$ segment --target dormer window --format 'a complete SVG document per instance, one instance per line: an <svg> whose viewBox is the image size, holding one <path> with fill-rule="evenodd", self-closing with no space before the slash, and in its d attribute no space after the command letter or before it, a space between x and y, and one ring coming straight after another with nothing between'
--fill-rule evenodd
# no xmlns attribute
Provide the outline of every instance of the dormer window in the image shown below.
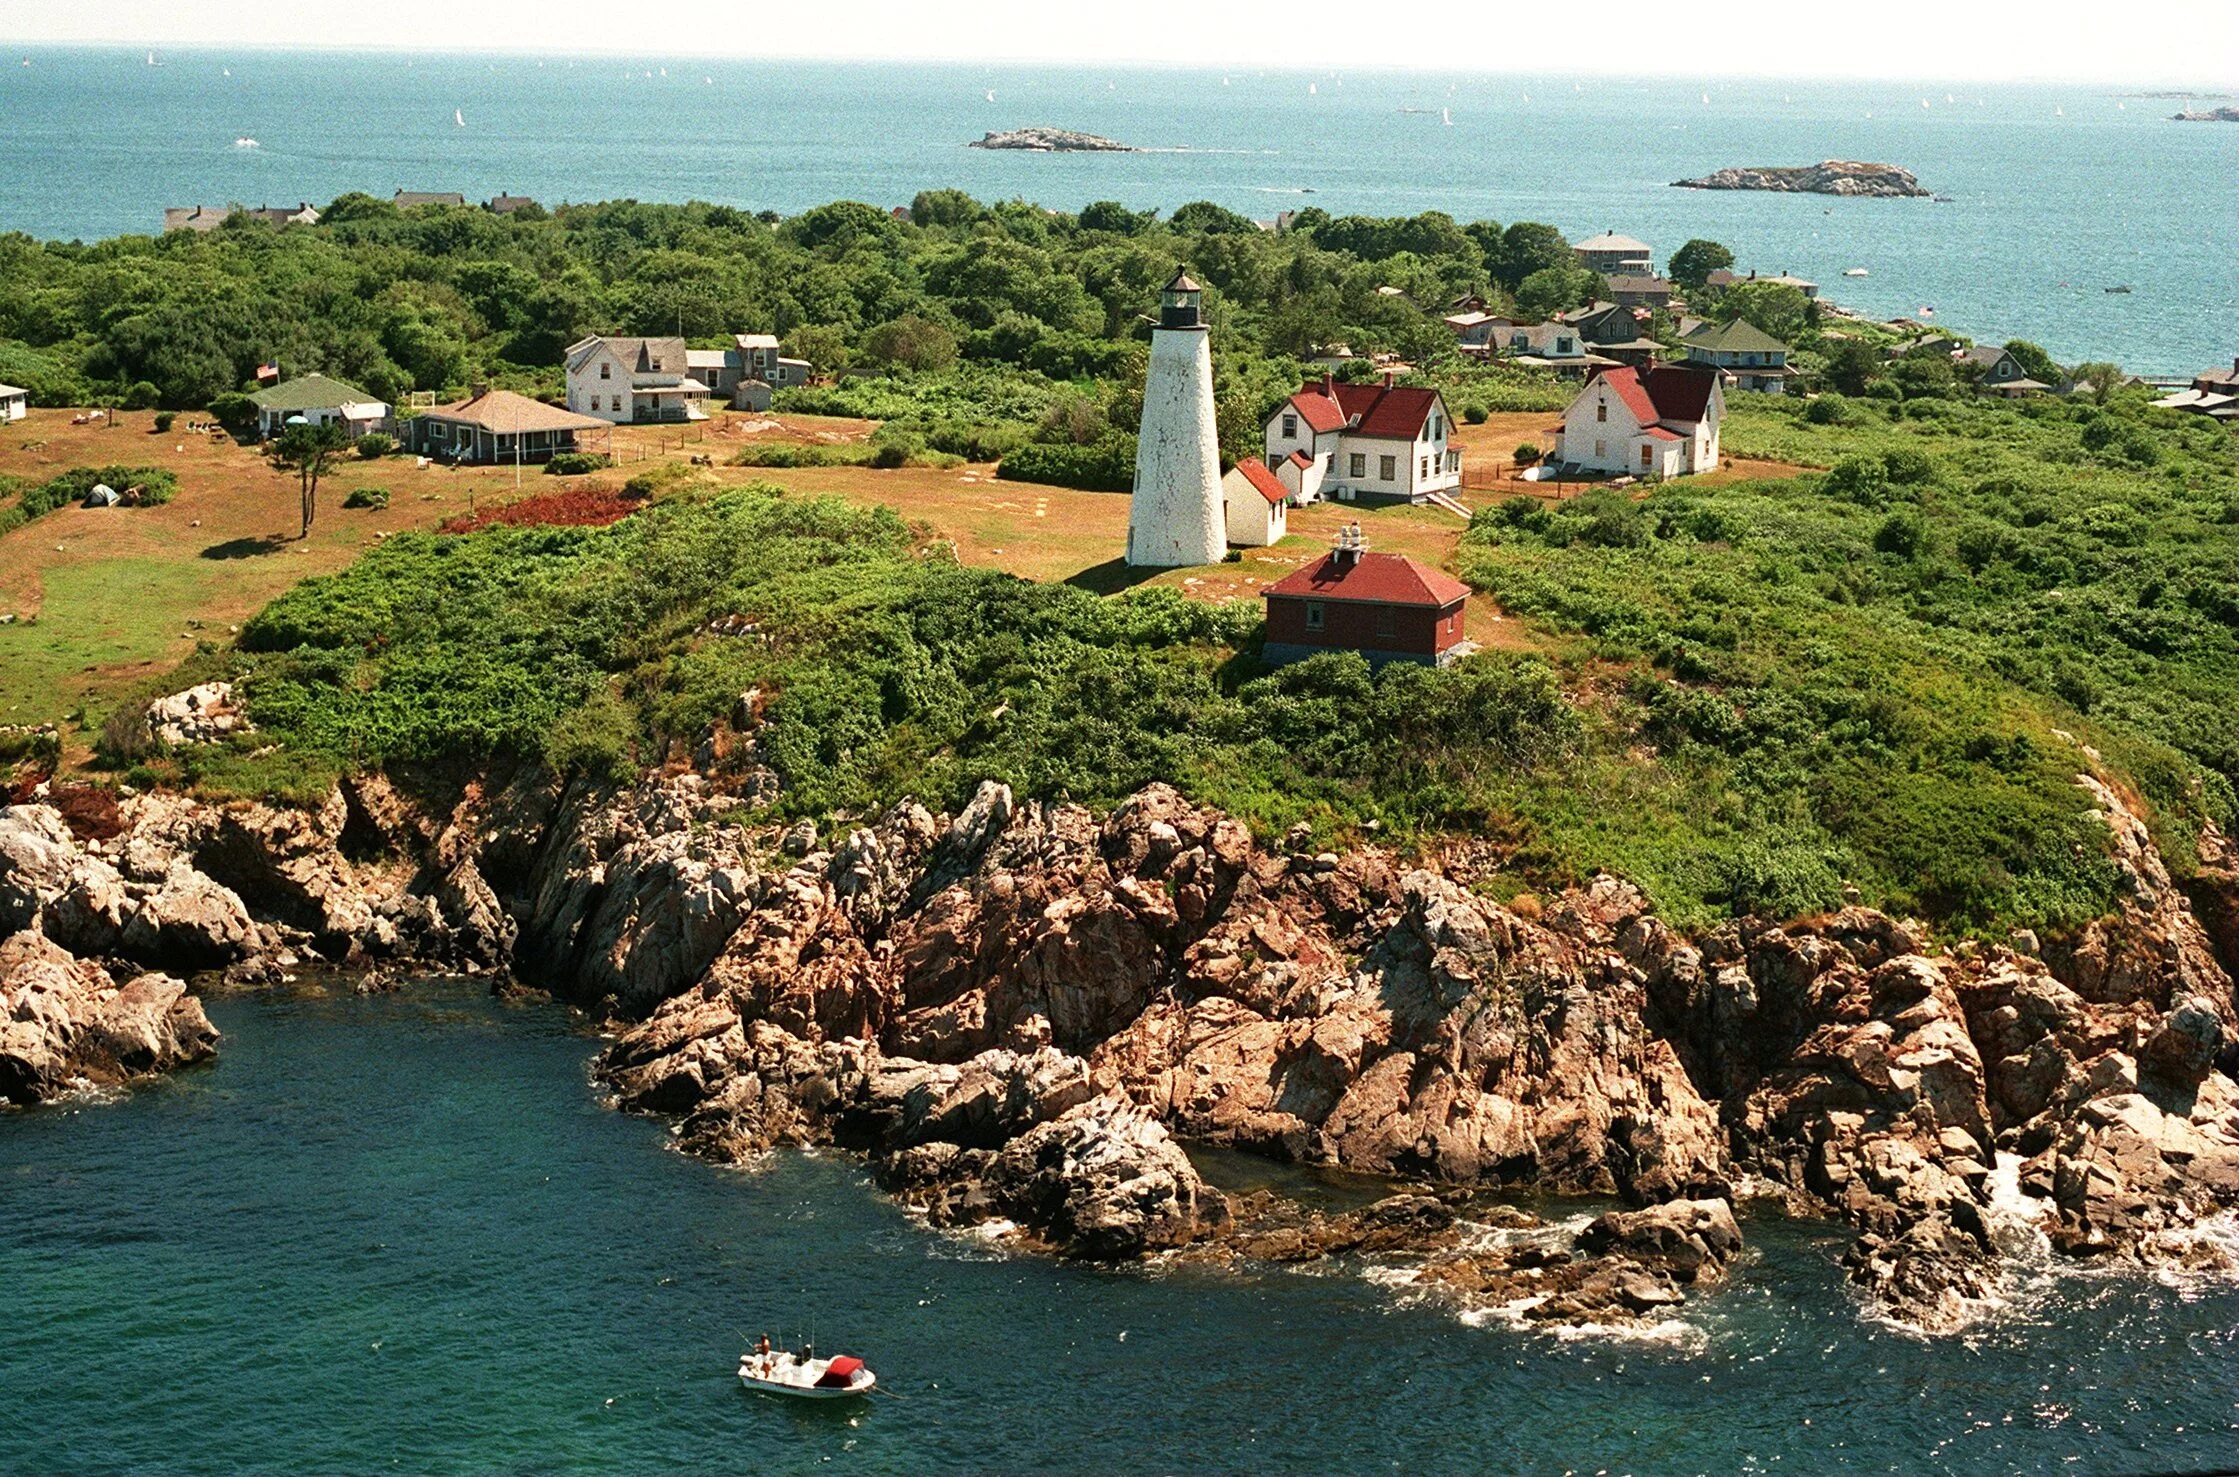
<svg viewBox="0 0 2239 1477"><path fill-rule="evenodd" d="M611 363L602 361L600 365L600 375L601 381L611 379Z"/></svg>

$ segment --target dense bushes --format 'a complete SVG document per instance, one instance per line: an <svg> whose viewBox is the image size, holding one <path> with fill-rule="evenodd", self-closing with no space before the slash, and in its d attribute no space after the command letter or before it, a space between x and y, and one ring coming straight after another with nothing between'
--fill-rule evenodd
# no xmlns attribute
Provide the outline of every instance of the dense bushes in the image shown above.
<svg viewBox="0 0 2239 1477"><path fill-rule="evenodd" d="M73 468L39 484L20 478L0 478L0 534L63 506L83 499L97 486L105 485L124 495L132 505L157 505L169 502L176 495L176 475L160 467L109 466Z"/></svg>
<svg viewBox="0 0 2239 1477"><path fill-rule="evenodd" d="M555 453L544 462L543 470L546 475L559 476L579 475L603 469L612 460L604 454L571 451Z"/></svg>
<svg viewBox="0 0 2239 1477"><path fill-rule="evenodd" d="M390 495L387 489L375 486L360 486L347 494L341 505L346 509L380 510L389 507Z"/></svg>
<svg viewBox="0 0 2239 1477"><path fill-rule="evenodd" d="M998 477L1092 491L1126 492L1132 488L1136 454L1135 437L1116 433L1092 445L1034 443L1021 446L1006 455L998 468Z"/></svg>

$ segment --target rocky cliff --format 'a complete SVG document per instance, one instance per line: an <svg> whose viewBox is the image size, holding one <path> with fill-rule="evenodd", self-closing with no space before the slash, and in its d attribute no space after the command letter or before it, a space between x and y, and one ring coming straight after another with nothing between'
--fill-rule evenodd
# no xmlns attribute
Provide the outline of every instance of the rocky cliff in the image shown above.
<svg viewBox="0 0 2239 1477"><path fill-rule="evenodd" d="M1897 197L1924 197L1929 195L1910 170L1884 163L1831 160L1814 165L1793 167L1737 167L1721 169L1708 176L1673 182L1680 188L1818 193L1845 196Z"/></svg>
<svg viewBox="0 0 2239 1477"><path fill-rule="evenodd" d="M1134 147L1098 135L1044 126L1032 126L1011 130L989 132L967 146L975 148L1045 152L1137 152Z"/></svg>
<svg viewBox="0 0 2239 1477"><path fill-rule="evenodd" d="M883 1185L938 1226L977 1225L1061 1252L1104 1258L1377 1255L1434 1292L1528 1319L1642 1321L1725 1276L1741 1238L1732 1202L1761 1195L1852 1229L1846 1272L1870 1309L1926 1330L1953 1330L1996 1302L2017 1249L2144 1265L2222 1265L2215 1220L2239 1199L2239 1012L2211 928L2228 928L2239 886L2215 842L2188 890L2173 885L2132 806L2097 778L2083 779L2132 886L2123 913L2061 940L1943 950L1912 926L1865 910L1675 936L1627 885L1605 877L1526 915L1376 848L1325 855L1257 844L1243 825L1154 785L1106 815L985 787L954 816L910 805L828 834L738 825L773 782L752 768L719 781L682 772L616 790L527 775L502 783L351 781L314 812L135 796L110 837L76 837L42 804L0 810L0 920L22 934L3 957L6 1001L54 998L61 977L141 1046L68 1046L118 1038L108 1025L39 1036L124 1072L208 1050L183 1001L138 978L110 997L98 981L137 969L219 967L256 979L303 960L502 967L623 1026L598 1069L624 1107L674 1116L688 1150L737 1163L780 1145L835 1144L863 1153ZM1342 1216L1213 1189L1180 1147L1186 1141L1391 1177L1393 1198ZM1600 1196L1627 1206L1573 1232L1485 1198L1503 1188ZM6 1069L30 1083L69 1075L15 1034Z"/></svg>

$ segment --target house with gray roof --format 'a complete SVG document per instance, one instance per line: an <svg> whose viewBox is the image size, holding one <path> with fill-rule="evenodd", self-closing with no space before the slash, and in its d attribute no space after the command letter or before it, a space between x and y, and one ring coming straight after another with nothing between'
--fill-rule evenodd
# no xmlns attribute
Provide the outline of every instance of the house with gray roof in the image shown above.
<svg viewBox="0 0 2239 1477"><path fill-rule="evenodd" d="M401 189L396 191L392 203L399 210L430 205L464 206L466 201L460 192L440 192L406 191Z"/></svg>
<svg viewBox="0 0 2239 1477"><path fill-rule="evenodd" d="M216 229L237 214L247 218L260 220L277 227L291 225L316 225L320 219L320 211L306 201L293 208L262 206L252 208L192 206L182 207L166 207L163 211L163 229L165 233L182 231L205 233Z"/></svg>
<svg viewBox="0 0 2239 1477"><path fill-rule="evenodd" d="M257 406L257 433L260 440L279 436L291 419L299 417L312 424L342 424L352 440L377 431L387 431L391 422L391 407L351 384L316 373L293 378L252 393L249 398Z"/></svg>
<svg viewBox="0 0 2239 1477"><path fill-rule="evenodd" d="M592 336L579 341L565 352L568 410L617 424L705 420L704 404L711 387L694 375L683 337L653 337Z"/></svg>
<svg viewBox="0 0 2239 1477"><path fill-rule="evenodd" d="M2050 390L2051 386L2030 376L2024 367L2007 348L1979 344L1954 353L1955 366L1965 375L1971 373L1977 392L2001 398L2018 398Z"/></svg>
<svg viewBox="0 0 2239 1477"><path fill-rule="evenodd" d="M1585 267L1605 276L1623 275L1654 276L1653 253L1647 244L1611 230L1573 244L1573 249Z"/></svg>
<svg viewBox="0 0 2239 1477"><path fill-rule="evenodd" d="M1790 372L1787 366L1789 346L1737 316L1721 324L1703 323L1680 341L1689 362L1719 369L1727 382L1742 390L1785 393Z"/></svg>

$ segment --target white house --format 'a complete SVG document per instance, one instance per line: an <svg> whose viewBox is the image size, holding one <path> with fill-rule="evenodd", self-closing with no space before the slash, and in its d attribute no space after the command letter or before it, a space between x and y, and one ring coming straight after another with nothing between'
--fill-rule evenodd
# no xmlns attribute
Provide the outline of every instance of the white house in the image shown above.
<svg viewBox="0 0 2239 1477"><path fill-rule="evenodd" d="M567 408L577 414L594 416L612 423L665 422L705 419L702 402L710 388L691 374L683 338L593 337L570 346L566 353Z"/></svg>
<svg viewBox="0 0 2239 1477"><path fill-rule="evenodd" d="M259 439L270 439L281 434L290 420L299 417L312 424L340 423L352 439L389 428L391 407L354 386L318 373L296 377L254 392L249 397L257 407Z"/></svg>
<svg viewBox="0 0 2239 1477"><path fill-rule="evenodd" d="M1573 249L1585 267L1604 276L1623 275L1650 276L1654 274L1652 250L1647 244L1611 230L1573 244Z"/></svg>
<svg viewBox="0 0 2239 1477"><path fill-rule="evenodd" d="M1267 420L1264 433L1265 463L1281 477L1284 463L1295 454L1311 465L1296 468L1303 502L1319 497L1347 501L1419 502L1454 491L1461 485L1461 452L1449 444L1451 418L1440 394L1434 389L1398 387L1390 381L1355 385L1326 378L1287 398Z"/></svg>
<svg viewBox="0 0 2239 1477"><path fill-rule="evenodd" d="M0 422L11 422L23 419L27 415L28 399L27 391L18 387L0 384Z"/></svg>
<svg viewBox="0 0 2239 1477"><path fill-rule="evenodd" d="M1652 365L1645 369L1626 367L1607 370L1591 378L1566 410L1554 460L1573 469L1619 475L1669 477L1714 471L1719 458L1719 431L1724 405L1720 371L1706 366Z"/></svg>
<svg viewBox="0 0 2239 1477"><path fill-rule="evenodd" d="M1293 492L1277 474L1260 461L1244 460L1231 469L1222 479L1227 543L1233 547L1265 547L1279 542L1286 534L1286 509Z"/></svg>

